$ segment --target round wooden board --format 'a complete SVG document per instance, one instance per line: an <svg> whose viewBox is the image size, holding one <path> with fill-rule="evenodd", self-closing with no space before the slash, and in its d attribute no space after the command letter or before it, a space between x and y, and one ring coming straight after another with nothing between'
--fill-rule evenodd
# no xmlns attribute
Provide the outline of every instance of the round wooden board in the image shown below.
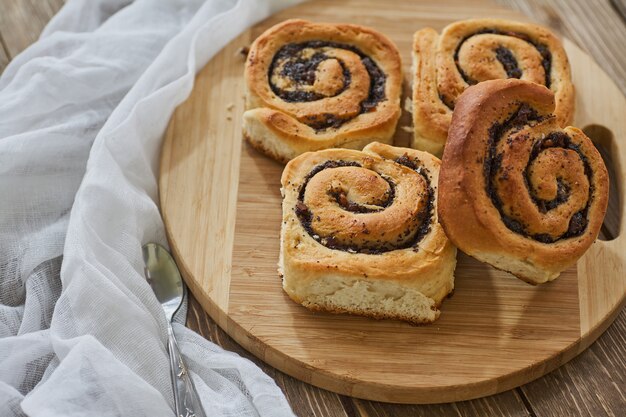
<svg viewBox="0 0 626 417"><path fill-rule="evenodd" d="M271 365L302 380L339 393L372 400L408 403L450 402L494 394L531 381L571 359L592 343L610 324L624 303L626 287L624 225L618 225L618 237L611 241L597 241L576 266L564 272L558 280L535 288L459 253L454 297L444 302L440 319L431 326L414 327L402 322L372 320L354 316L313 313L293 303L283 292L277 270L281 216L280 176L283 166L261 155L242 142L241 121L244 104L243 57L236 52L270 26L285 19L299 17L315 21L348 22L370 26L390 36L402 52L407 92L411 43L414 31L427 25L439 30L452 21L475 17L494 17L526 20L524 16L496 6L486 0L470 2L350 0L339 2L329 0L303 4L283 11L242 34L221 51L198 75L191 97L177 109L170 122L163 147L160 177L161 207L173 252L192 292L215 321L242 346ZM626 101L613 83L580 48L565 40L577 91L575 126L583 127L594 124L606 127L620 140L626 137ZM612 189L622 196L626 145L602 133L597 138L613 157L616 180ZM407 144L409 134L398 128L396 144ZM410 116L404 113L399 126L410 126ZM618 222L624 208L620 197L616 209Z"/></svg>

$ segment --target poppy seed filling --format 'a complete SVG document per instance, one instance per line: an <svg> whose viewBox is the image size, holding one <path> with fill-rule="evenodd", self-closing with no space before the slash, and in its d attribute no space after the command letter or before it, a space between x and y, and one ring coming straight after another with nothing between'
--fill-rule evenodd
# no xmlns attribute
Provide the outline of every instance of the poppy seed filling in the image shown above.
<svg viewBox="0 0 626 417"><path fill-rule="evenodd" d="M459 63L459 52L462 46L466 41L474 36L484 34L494 34L514 37L522 40L533 46L539 53L542 58L541 62L545 75L544 85L550 89L551 80L552 54L547 46L534 40L529 36L522 33L510 31L506 31L490 28L484 28L466 36L458 43L454 53L454 62L459 73L465 82L469 85L477 84L477 81L467 75ZM494 51L496 58L502 65L506 73L508 78L521 78L522 72L512 51L503 46L498 46ZM447 97L440 95L440 99L446 106L452 110L454 109L454 101L451 97Z"/></svg>
<svg viewBox="0 0 626 417"><path fill-rule="evenodd" d="M412 239L400 244L393 242L376 242L370 245L342 244L331 236L321 237L314 231L311 225L314 215L304 202L304 197L307 185L313 177L324 170L347 166L362 167L357 162L329 160L313 168L305 178L300 188L295 209L296 215L307 233L316 241L329 249L345 251L350 253L381 254L395 250L411 248L418 251L418 243L430 232L434 208L434 192L431 186L428 172L424 167L418 166L416 162L406 158L406 164L402 157L395 161L414 170L423 177L427 185L427 204L417 215L419 226ZM338 205L348 212L363 214L383 211L393 203L396 197L395 192L395 183L390 179L382 176L389 184L390 190L385 201L376 209L369 208L347 200L346 196L339 193L331 193ZM405 235L409 235L412 230L407 230Z"/></svg>
<svg viewBox="0 0 626 417"><path fill-rule="evenodd" d="M493 204L498 210L502 220L508 229L525 237L544 243L553 243L563 239L579 236L585 232L588 222L588 212L593 196L592 171L587 158L582 152L579 146L573 143L568 135L563 132L552 132L534 143L524 175L526 187L533 202L541 213L546 213L566 202L570 196L570 187L561 179L557 177L557 193L555 198L551 200L542 200L535 196L530 186L529 166L544 150L557 147L575 151L582 161L585 173L590 183L589 197L584 208L573 214L570 220L567 232L556 238L547 234L532 234L527 231L526 225L506 214L503 208L503 203L498 194L496 183L496 174L500 169L503 157L503 153L497 153L496 147L506 132L519 129L527 124L538 123L545 119L526 103L521 103L517 109L502 123L495 122L489 130L488 149L488 154L484 161L483 168L487 193Z"/></svg>
<svg viewBox="0 0 626 417"><path fill-rule="evenodd" d="M350 86L351 80L351 74L344 62L337 58L331 58L324 51L329 48L348 50L358 55L370 78L368 97L360 103L360 114L374 110L378 104L386 99L385 90L386 76L374 61L357 48L350 45L341 43L315 40L301 43L290 43L282 46L274 56L270 65L268 73L268 81L271 89L278 97L287 102L311 102L326 98L326 96L317 92L304 90L297 87L307 85L313 85L315 81L316 71L320 63L328 59L335 59L341 65L343 77L343 86L334 95L340 94ZM346 118L327 113L303 122L319 132L329 128L337 128L355 117ZM272 80L273 75L289 78L296 86L295 90L286 90L278 87ZM309 57L304 51L308 49L318 50Z"/></svg>

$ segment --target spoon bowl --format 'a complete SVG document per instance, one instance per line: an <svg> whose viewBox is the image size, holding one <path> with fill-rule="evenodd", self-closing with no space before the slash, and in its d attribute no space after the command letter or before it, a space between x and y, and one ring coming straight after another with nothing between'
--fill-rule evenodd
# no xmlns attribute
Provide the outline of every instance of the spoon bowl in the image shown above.
<svg viewBox="0 0 626 417"><path fill-rule="evenodd" d="M146 279L150 285L158 300L162 305L168 321L170 322L182 304L185 290L184 284L178 268L174 260L168 251L161 245L154 243L148 243L142 247L144 266L144 272Z"/></svg>

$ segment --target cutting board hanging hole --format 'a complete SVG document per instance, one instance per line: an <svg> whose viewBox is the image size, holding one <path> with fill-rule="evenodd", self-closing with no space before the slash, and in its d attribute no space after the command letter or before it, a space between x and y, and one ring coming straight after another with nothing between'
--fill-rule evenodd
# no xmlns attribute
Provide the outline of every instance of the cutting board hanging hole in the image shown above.
<svg viewBox="0 0 626 417"><path fill-rule="evenodd" d="M596 124L586 126L581 130L591 139L601 155L607 168L610 183L609 192L609 201L606 215L598 238L603 241L611 241L618 237L620 233L622 207L623 205L623 196L620 191L623 187L622 180L616 174L616 172L622 172L619 169L621 161L617 160L619 154L616 145L614 136L611 130L604 126Z"/></svg>

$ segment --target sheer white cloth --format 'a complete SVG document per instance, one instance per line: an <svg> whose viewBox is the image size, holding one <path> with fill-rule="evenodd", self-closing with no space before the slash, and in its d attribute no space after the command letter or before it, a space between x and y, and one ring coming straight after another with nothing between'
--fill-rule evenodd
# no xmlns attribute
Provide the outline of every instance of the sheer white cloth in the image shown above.
<svg viewBox="0 0 626 417"><path fill-rule="evenodd" d="M165 317L143 275L141 245L149 241L166 242L157 204L157 163L161 138L173 109L186 98L192 88L195 72L243 29L285 5L285 1L221 0L70 0L44 30L41 39L12 61L0 78L0 416L171 416L173 405L166 348ZM181 325L174 325L180 345L209 416L293 416L280 388L252 362L217 347Z"/></svg>

